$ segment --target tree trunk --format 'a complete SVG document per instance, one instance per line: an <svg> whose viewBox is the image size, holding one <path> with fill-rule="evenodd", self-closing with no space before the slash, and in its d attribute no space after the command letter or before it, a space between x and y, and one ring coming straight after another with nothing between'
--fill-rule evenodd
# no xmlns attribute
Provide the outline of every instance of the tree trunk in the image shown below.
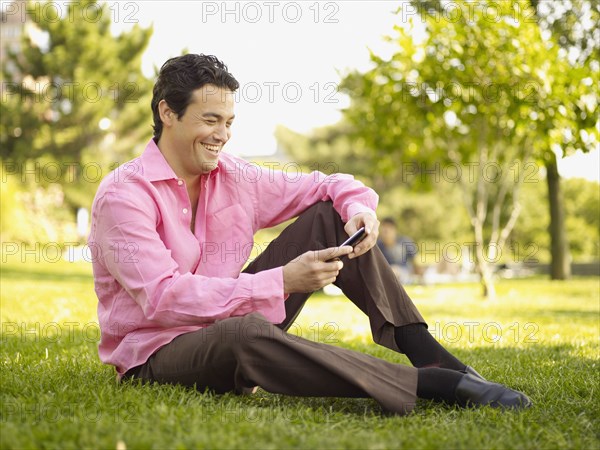
<svg viewBox="0 0 600 450"><path fill-rule="evenodd" d="M549 152L550 157L545 159L545 165L547 173L548 197L549 202L550 218L549 230L551 241L551 258L550 275L552 280L564 280L570 277L571 273L569 245L566 233L564 209L560 185L560 177L558 171L556 156L553 152Z"/></svg>
<svg viewBox="0 0 600 450"><path fill-rule="evenodd" d="M496 299L496 293L493 275L491 268L488 264L484 263L479 269L481 278L482 292L484 298L492 301Z"/></svg>
<svg viewBox="0 0 600 450"><path fill-rule="evenodd" d="M488 259L484 248L484 244L481 226L477 225L475 228L475 258L477 270L480 276L480 280L482 288L482 296L488 300L495 300L496 296L496 292L494 284L494 278L491 265L488 263Z"/></svg>

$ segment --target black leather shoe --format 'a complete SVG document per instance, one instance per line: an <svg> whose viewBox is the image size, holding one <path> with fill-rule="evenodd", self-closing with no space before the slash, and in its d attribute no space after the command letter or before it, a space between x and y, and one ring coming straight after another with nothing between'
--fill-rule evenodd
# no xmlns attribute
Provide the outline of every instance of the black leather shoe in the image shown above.
<svg viewBox="0 0 600 450"><path fill-rule="evenodd" d="M485 405L497 408L518 409L524 409L530 407L532 404L531 400L523 393L516 391L499 384L480 379L473 375L469 374L465 374L459 382L455 390L455 395L458 404L464 407L468 407L481 406Z"/></svg>
<svg viewBox="0 0 600 450"><path fill-rule="evenodd" d="M466 374L470 374L482 380L485 380L485 378L480 374L472 367L470 366L466 366L465 370L459 371Z"/></svg>

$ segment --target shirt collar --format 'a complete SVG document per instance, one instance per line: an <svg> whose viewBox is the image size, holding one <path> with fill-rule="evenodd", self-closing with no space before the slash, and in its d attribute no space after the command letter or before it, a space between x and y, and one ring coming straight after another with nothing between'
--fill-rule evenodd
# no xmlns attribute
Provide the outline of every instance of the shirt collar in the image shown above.
<svg viewBox="0 0 600 450"><path fill-rule="evenodd" d="M150 140L140 158L144 177L150 182L173 179L179 179L175 173L164 157L153 138ZM214 176L219 170L223 163L219 160L216 168L210 172L209 176Z"/></svg>
<svg viewBox="0 0 600 450"><path fill-rule="evenodd" d="M177 177L173 170L164 157L154 140L150 139L143 153L140 157L144 177L150 182L171 179L177 179Z"/></svg>

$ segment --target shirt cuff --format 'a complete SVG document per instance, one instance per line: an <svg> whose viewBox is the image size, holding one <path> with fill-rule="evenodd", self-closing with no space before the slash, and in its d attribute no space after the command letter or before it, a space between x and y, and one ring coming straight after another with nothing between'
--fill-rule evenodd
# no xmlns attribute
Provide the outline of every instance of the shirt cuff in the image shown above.
<svg viewBox="0 0 600 450"><path fill-rule="evenodd" d="M252 280L252 291L251 296L255 311L262 313L271 323L278 324L284 321L286 314L284 302L287 297L284 293L283 284L283 267L266 270L253 274Z"/></svg>
<svg viewBox="0 0 600 450"><path fill-rule="evenodd" d="M353 203L347 208L347 212L348 217L342 218L344 222L348 222L352 217L360 213L371 213L376 219L377 215L376 212L371 208L363 204L359 203Z"/></svg>

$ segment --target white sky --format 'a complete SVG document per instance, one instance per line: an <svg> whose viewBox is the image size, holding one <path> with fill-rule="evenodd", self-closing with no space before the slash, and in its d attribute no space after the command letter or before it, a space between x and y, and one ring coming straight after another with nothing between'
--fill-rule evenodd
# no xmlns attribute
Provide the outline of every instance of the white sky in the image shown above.
<svg viewBox="0 0 600 450"><path fill-rule="evenodd" d="M167 58L181 54L183 49L195 53L213 54L226 63L241 85L232 138L227 146L230 152L248 156L274 153L276 144L273 133L278 123L300 132L306 132L315 127L337 122L341 117L340 108L347 106L347 98L335 92L342 75L351 69L366 70L370 68L368 49L381 56L390 55L391 49L382 36L393 34L393 26L398 23L398 17L391 13L403 2L399 1L297 1L217 2L173 1L166 2L150 1L122 2L108 1L116 31L130 28L134 22L146 27L153 23L154 33L143 59L143 70L147 76L153 75L153 65L160 66ZM563 159L559 167L561 175L583 177L598 181L600 177L600 152Z"/></svg>

